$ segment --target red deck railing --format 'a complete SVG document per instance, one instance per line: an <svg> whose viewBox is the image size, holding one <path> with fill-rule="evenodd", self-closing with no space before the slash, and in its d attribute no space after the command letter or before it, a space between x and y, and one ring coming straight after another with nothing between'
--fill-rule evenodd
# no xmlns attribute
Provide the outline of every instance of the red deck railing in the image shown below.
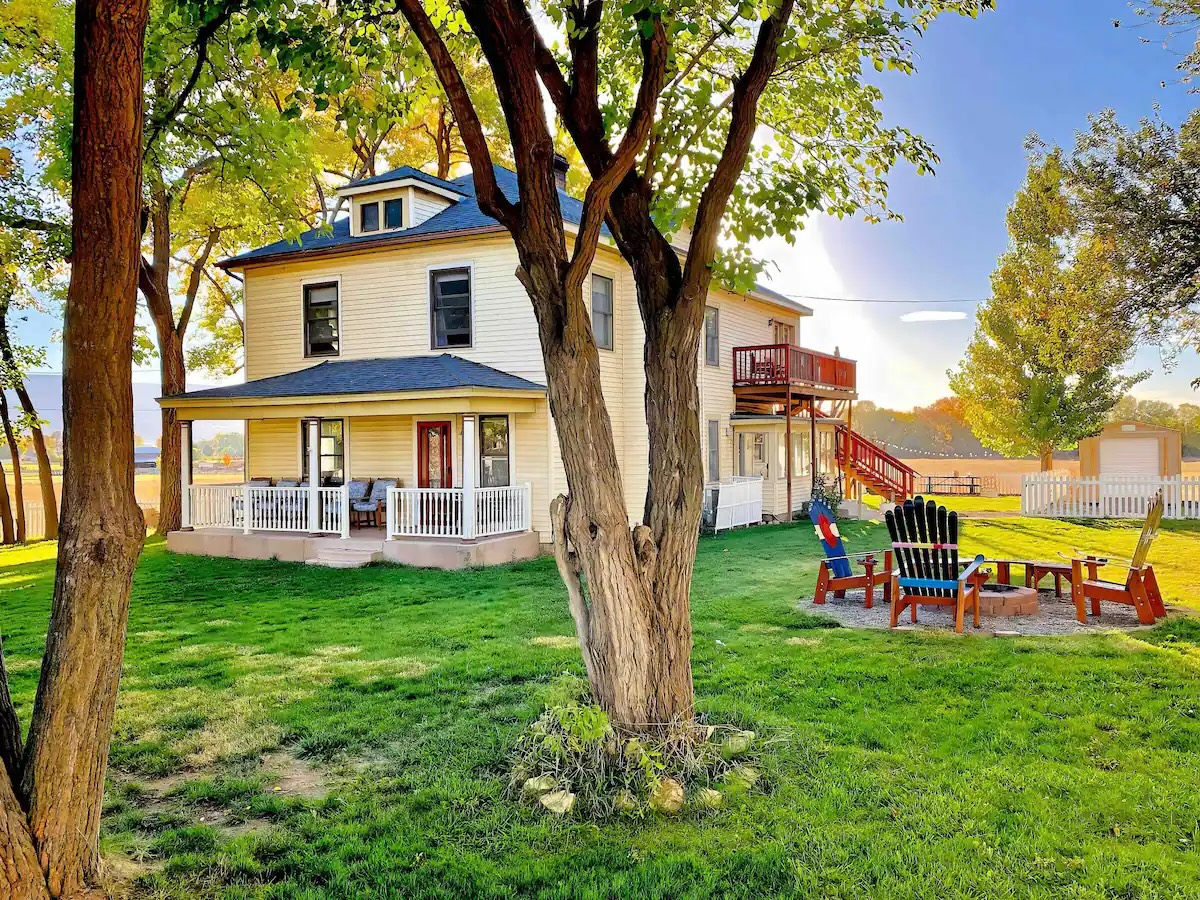
<svg viewBox="0 0 1200 900"><path fill-rule="evenodd" d="M856 389L856 362L852 360L787 344L758 345L733 348L733 382L735 387L756 386L811 386L850 392Z"/></svg>
<svg viewBox="0 0 1200 900"><path fill-rule="evenodd" d="M836 456L839 466L845 465L848 453L849 465L854 472L891 490L894 494L893 501L908 499L914 495L916 473L913 469L866 438L843 425L839 425L836 430Z"/></svg>

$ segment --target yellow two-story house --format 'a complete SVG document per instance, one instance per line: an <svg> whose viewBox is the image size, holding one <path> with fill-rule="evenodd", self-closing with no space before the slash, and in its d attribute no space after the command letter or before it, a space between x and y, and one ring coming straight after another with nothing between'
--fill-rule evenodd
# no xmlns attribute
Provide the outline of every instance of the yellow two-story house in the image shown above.
<svg viewBox="0 0 1200 900"><path fill-rule="evenodd" d="M245 383L161 398L181 419L184 460L190 460L192 420L243 420L246 440L244 484L192 484L190 463L183 466L184 529L168 536L176 552L316 561L348 566L383 557L411 564L454 567L532 557L547 544L550 500L567 486L544 387L545 374L532 307L515 274L518 256L507 232L478 208L470 175L447 181L406 166L341 188L351 213L331 228L243 253L220 264L244 279ZM710 293L699 363L709 520L715 525L788 518L809 495L814 470L860 477L868 446L846 426L857 384L854 362L800 347L802 321L812 310L767 288L739 294L715 287ZM643 332L631 273L606 234L601 241L587 290L607 405L621 462L630 521L641 515L647 479L647 431L644 416ZM581 204L563 192L560 199L569 236L578 225ZM516 175L497 168L501 187L516 200Z"/></svg>

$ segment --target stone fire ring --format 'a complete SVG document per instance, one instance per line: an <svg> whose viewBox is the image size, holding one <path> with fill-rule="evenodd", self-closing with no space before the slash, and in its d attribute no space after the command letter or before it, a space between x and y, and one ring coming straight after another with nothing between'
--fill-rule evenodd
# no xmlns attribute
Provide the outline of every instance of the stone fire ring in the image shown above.
<svg viewBox="0 0 1200 900"><path fill-rule="evenodd" d="M997 584L984 584L979 590L980 616L991 617L1010 617L1034 615L1038 613L1038 591L1031 587Z"/></svg>

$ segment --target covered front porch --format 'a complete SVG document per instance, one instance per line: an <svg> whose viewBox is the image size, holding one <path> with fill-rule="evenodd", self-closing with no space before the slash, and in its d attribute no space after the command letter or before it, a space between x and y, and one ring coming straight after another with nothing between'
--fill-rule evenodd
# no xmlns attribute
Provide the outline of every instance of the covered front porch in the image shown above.
<svg viewBox="0 0 1200 900"><path fill-rule="evenodd" d="M182 529L168 535L168 548L175 552L247 558L277 558L346 568L383 559L419 566L449 568L505 562L538 556L541 540L534 512L535 496L546 491L546 410L540 386L470 363L465 371L480 381L492 380L488 372L512 381L496 385L463 384L401 391L384 379L350 395L315 395L298 389L294 375L163 399L177 409L180 422ZM193 477L193 428L196 421L241 419L245 430L245 478L235 483L197 483ZM357 365L350 361L322 365L321 389L328 392L340 385L338 369ZM262 396L263 381L276 383L270 396Z"/></svg>

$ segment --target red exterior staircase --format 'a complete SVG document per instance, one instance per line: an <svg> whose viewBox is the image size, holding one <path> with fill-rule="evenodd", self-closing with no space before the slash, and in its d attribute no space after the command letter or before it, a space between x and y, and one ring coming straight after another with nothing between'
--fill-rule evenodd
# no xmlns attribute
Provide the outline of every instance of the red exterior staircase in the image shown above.
<svg viewBox="0 0 1200 900"><path fill-rule="evenodd" d="M901 502L914 496L915 471L868 439L844 425L838 425L836 429L836 458L839 470L845 471L851 479L867 490L893 502Z"/></svg>

